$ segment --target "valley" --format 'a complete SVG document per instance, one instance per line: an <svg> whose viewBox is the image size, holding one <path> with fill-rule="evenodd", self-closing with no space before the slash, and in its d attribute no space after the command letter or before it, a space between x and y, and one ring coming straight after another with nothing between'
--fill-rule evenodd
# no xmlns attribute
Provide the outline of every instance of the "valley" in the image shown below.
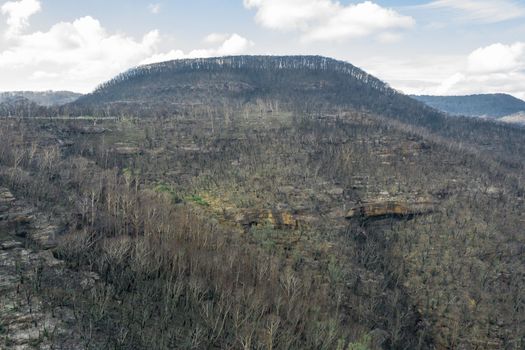
<svg viewBox="0 0 525 350"><path fill-rule="evenodd" d="M0 347L77 349L227 349L519 349L524 346L525 224L525 135L522 129L481 120L448 117L396 91L353 66L318 57L257 57L188 60L148 66L124 74L71 104L47 108L33 118L14 116L0 118L0 278L1 284Z"/></svg>

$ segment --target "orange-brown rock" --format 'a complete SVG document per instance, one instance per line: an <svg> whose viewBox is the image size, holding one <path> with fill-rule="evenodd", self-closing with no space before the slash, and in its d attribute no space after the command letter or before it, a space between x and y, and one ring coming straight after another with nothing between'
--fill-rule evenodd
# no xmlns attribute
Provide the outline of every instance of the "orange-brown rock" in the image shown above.
<svg viewBox="0 0 525 350"><path fill-rule="evenodd" d="M289 212L285 211L262 209L247 209L241 211L234 216L234 221L243 226L248 227L262 225L270 225L277 229L295 229L298 225L296 218Z"/></svg>
<svg viewBox="0 0 525 350"><path fill-rule="evenodd" d="M434 202L412 202L390 201L386 201L382 202L375 202L365 203L359 206L354 207L348 211L345 217L348 219L357 218L369 218L392 217L407 217L429 213L433 211L435 207Z"/></svg>

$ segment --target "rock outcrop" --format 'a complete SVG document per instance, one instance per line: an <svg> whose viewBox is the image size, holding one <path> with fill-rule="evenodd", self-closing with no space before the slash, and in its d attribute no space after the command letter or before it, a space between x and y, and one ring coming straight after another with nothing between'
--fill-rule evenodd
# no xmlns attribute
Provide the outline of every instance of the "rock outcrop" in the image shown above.
<svg viewBox="0 0 525 350"><path fill-rule="evenodd" d="M0 349L86 349L77 331L74 312L66 306L51 309L42 288L46 283L59 287L72 282L79 273L68 270L63 262L55 258L50 249L56 246L56 237L59 225L51 221L43 214L22 201L17 200L7 188L0 188Z"/></svg>
<svg viewBox="0 0 525 350"><path fill-rule="evenodd" d="M348 219L360 218L360 219L383 218L391 217L396 218L410 218L417 215L421 215L430 213L435 210L435 203L426 201L405 202L399 201L380 201L376 202L371 202L356 206L349 210L345 216Z"/></svg>
<svg viewBox="0 0 525 350"><path fill-rule="evenodd" d="M9 190L0 187L0 238L10 237L16 237L20 240L24 240L37 245L41 249L50 249L56 247L58 234L60 230L59 225L50 221L50 218L44 215L34 208L22 202L18 202Z"/></svg>
<svg viewBox="0 0 525 350"><path fill-rule="evenodd" d="M290 212L278 210L250 209L245 209L239 211L231 217L235 222L246 228L249 228L253 226L265 225L269 225L276 229L294 229L298 227L298 222L294 216Z"/></svg>

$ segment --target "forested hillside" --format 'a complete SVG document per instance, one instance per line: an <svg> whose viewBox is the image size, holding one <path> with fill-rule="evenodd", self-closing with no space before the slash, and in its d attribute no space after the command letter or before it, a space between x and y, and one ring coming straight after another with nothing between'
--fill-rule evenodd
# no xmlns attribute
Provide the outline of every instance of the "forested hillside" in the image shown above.
<svg viewBox="0 0 525 350"><path fill-rule="evenodd" d="M128 71L103 84L92 93L83 96L74 103L63 107L62 113L77 115L157 117L165 117L179 113L199 114L231 113L248 109L255 104L261 113L291 111L301 114L330 114L338 111L349 110L384 116L393 121L397 121L428 132L436 137L444 137L452 143L457 142L478 152L485 152L497 162L513 162L512 158L525 158L525 145L522 132L514 128L489 122L450 117L392 89L388 85L351 64L320 56L234 56L230 57L178 60L143 66Z"/></svg>
<svg viewBox="0 0 525 350"><path fill-rule="evenodd" d="M350 64L320 57L240 57L172 61L130 70L66 107L37 110L38 118L5 116L0 121L0 303L0 348L115 349L505 349L523 349L525 345L525 130L479 119L448 117L402 94Z"/></svg>
<svg viewBox="0 0 525 350"><path fill-rule="evenodd" d="M324 57L314 56L236 56L216 58L185 60L179 60L143 66L130 70L103 84L92 93L84 96L74 103L72 107L83 108L94 112L103 110L110 113L122 111L141 113L141 116L165 114L186 108L201 105L214 107L226 105L239 108L246 104L264 102L266 109L295 109L311 112L338 107L359 110L363 109L376 113L401 116L409 114L415 117L423 117L432 118L437 113L408 97L396 91L383 82L351 64Z"/></svg>

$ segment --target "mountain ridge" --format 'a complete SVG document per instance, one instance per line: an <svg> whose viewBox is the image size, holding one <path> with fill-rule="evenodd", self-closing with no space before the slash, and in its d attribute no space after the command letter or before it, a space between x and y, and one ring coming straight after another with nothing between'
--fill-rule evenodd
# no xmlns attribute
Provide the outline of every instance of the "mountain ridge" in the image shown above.
<svg viewBox="0 0 525 350"><path fill-rule="evenodd" d="M257 104L263 101L272 102L312 111L330 108L349 108L355 110L364 110L376 114L384 114L401 119L412 118L425 118L429 123L442 117L441 113L413 99L394 89L384 82L350 63L320 56L228 56L222 57L176 60L158 63L133 68L102 84L91 93L83 96L68 106L73 110L79 110L88 114L102 111L106 113L130 113L142 116L173 112L187 106L203 105L221 107L226 104L240 108L250 104Z"/></svg>
<svg viewBox="0 0 525 350"><path fill-rule="evenodd" d="M185 69L183 68L198 69L206 66L210 69L224 67L240 69L250 67L258 69L297 69L306 68L312 70L327 70L331 67L342 73L348 74L366 83L372 81L376 88L386 91L397 92L386 83L348 62L318 55L285 55L281 56L269 55L241 55L237 56L222 56L206 58L180 59L142 65L132 68L125 72L118 75L113 79L105 83L100 84L94 91L94 93L101 90L111 84L132 75L153 70L158 70Z"/></svg>
<svg viewBox="0 0 525 350"><path fill-rule="evenodd" d="M224 83L222 87L231 92L268 92L270 86L261 86L261 81L253 81L254 76L276 71L287 72L294 72L341 73L355 81L367 85L377 91L390 95L400 94L387 84L367 73L363 70L349 63L321 56L228 56L220 57L175 60L139 66L123 72L112 79L99 85L93 92L78 99L77 104L83 104L95 101L99 103L141 101L141 96L136 95L138 91L143 92L144 89L130 89L124 92L114 91L126 84L136 84L148 79L149 87L158 90L162 90L163 95L169 95L173 98L185 93L190 89L194 92L199 89L190 85L201 84L203 80ZM183 75L188 73L200 73L210 73L196 81ZM283 81L276 81L275 77L270 77L269 82L277 85L270 87L273 89L278 88L277 84ZM232 86L226 83L238 80L241 84ZM180 81L185 79L190 83L181 86ZM222 86L215 86L213 90L218 90Z"/></svg>
<svg viewBox="0 0 525 350"><path fill-rule="evenodd" d="M481 94L449 96L413 95L411 97L432 107L448 114L458 116L483 117L496 119L525 111L525 101L508 94L500 93L492 94Z"/></svg>
<svg viewBox="0 0 525 350"><path fill-rule="evenodd" d="M81 96L82 94L69 91L55 91L49 90L47 91L10 91L0 92L0 103L11 103L17 100L26 99L39 105L49 107L62 105L73 102Z"/></svg>

